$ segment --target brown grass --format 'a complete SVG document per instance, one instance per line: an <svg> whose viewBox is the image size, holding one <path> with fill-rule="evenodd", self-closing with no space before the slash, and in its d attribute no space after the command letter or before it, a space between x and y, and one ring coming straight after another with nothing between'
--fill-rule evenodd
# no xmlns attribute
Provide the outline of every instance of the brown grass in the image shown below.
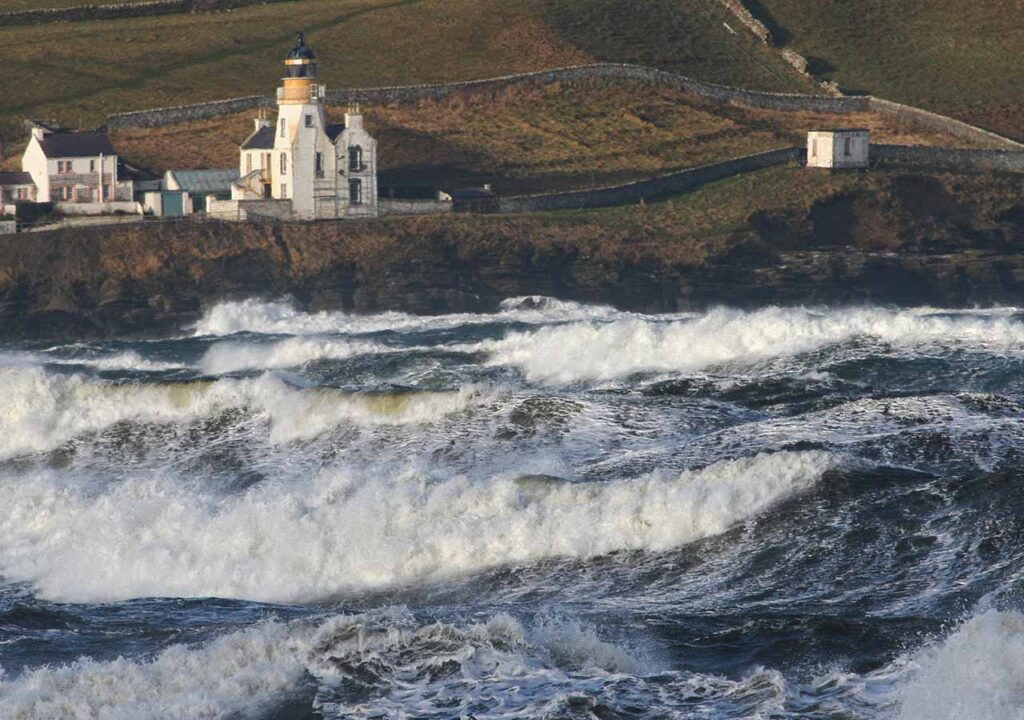
<svg viewBox="0 0 1024 720"><path fill-rule="evenodd" d="M957 144L957 140L899 125L890 118L868 114L842 116L808 113L782 113L707 104L674 90L640 83L604 81L585 81L511 86L501 90L468 92L442 100L366 108L367 124L378 140L383 184L423 184L447 187L491 181L501 193L527 192L621 182L770 149L803 143L807 129L855 125L872 128L875 141L920 144ZM159 171L170 168L235 167L239 144L251 131L251 114L244 114L161 129L121 130L111 136L125 160ZM343 111L333 108L328 115L339 120Z"/></svg>

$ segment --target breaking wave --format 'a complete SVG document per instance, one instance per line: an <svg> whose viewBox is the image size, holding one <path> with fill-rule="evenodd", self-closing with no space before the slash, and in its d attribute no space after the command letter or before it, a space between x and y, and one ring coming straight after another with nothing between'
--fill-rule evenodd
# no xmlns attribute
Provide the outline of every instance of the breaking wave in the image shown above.
<svg viewBox="0 0 1024 720"><path fill-rule="evenodd" d="M196 336L223 336L246 332L259 334L300 335L379 332L384 330L407 331L448 328L494 322L514 322L533 323L610 318L628 316L609 307L588 305L539 296L510 298L502 303L498 314L452 314L437 316L418 316L395 312L370 315L356 315L335 311L308 313L299 310L289 301L266 302L254 300L221 303L209 309L198 322L195 331Z"/></svg>
<svg viewBox="0 0 1024 720"><path fill-rule="evenodd" d="M510 563L527 563L554 557L588 558L620 550L664 550L720 533L784 499L811 487L838 459L822 452L783 452L721 462L698 470L603 482L518 483L511 477L476 480L461 476L433 479L418 471L331 469L303 481L264 482L228 498L158 477L131 478L101 487L42 470L0 486L0 506L13 509L0 520L0 572L12 579L32 583L44 598L86 602L148 596L219 596L271 601L298 601L325 597L342 591L429 580Z"/></svg>
<svg viewBox="0 0 1024 720"><path fill-rule="evenodd" d="M0 411L0 458L55 449L80 435L100 431L121 422L175 424L207 417L235 408L264 414L270 422L270 442L281 442L312 437L342 423L386 424L427 422L469 406L481 396L472 386L454 392L354 393L327 388L298 388L269 373L256 378L172 383L111 383L81 375L52 374L39 367L0 368L0 382L5 390L5 402Z"/></svg>
<svg viewBox="0 0 1024 720"><path fill-rule="evenodd" d="M402 348L392 348L379 343L341 339L329 339L294 337L266 345L237 342L225 342L217 343L207 350L200 362L200 367L206 374L223 374L251 369L278 369L296 367L315 360L326 359L340 360L363 355L373 355L407 350Z"/></svg>
<svg viewBox="0 0 1024 720"><path fill-rule="evenodd" d="M988 720L1019 720L1024 717L1024 614L987 610L964 623L945 641L920 651L914 659L915 668L912 679L900 693L899 720L962 720L973 718Z"/></svg>
<svg viewBox="0 0 1024 720"><path fill-rule="evenodd" d="M511 333L502 340L486 341L462 349L489 352L491 364L519 367L530 381L554 384L620 379L637 373L689 372L729 363L747 363L801 353L860 338L901 346L913 346L933 343L997 352L1024 352L1024 322L1018 319L1016 309L972 314L925 310L858 309L817 311L799 308L771 308L752 312L718 309L692 319L666 321L658 319L620 319L605 323L582 322Z"/></svg>
<svg viewBox="0 0 1024 720"><path fill-rule="evenodd" d="M548 616L529 629L509 615L496 615L484 622L460 626L438 623L422 625L407 611L396 607L358 615L339 615L321 621L267 622L196 647L172 646L150 660L119 659L102 663L84 658L67 666L38 668L0 684L0 715L25 720L48 720L59 717L150 718L207 718L255 714L272 707L310 675L318 686L314 706L328 718L359 716L370 710L399 713L414 694L420 708L458 715L457 705L468 712L475 692L490 683L519 684L519 691L507 700L509 709L538 709L550 700L543 691L555 685L570 686L580 673L604 683L616 677L615 673L635 673L643 667L628 651L599 639L593 628L575 621Z"/></svg>

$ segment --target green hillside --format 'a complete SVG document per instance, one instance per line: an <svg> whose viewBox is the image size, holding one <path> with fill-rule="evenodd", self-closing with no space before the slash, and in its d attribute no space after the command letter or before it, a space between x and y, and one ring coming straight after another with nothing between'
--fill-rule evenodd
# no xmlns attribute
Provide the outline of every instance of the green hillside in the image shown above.
<svg viewBox="0 0 1024 720"><path fill-rule="evenodd" d="M18 124L25 117L53 118L71 126L100 124L108 113L271 92L281 76L280 58L297 30L304 30L321 57L323 81L333 87L463 80L604 60L646 63L722 83L773 90L810 91L814 87L734 23L735 32L722 25L730 16L713 0L646 0L642 3L623 3L610 0L297 0L221 12L0 28L0 58L7 78L0 110L0 130L8 140L21 133Z"/></svg>
<svg viewBox="0 0 1024 720"><path fill-rule="evenodd" d="M968 2L945 0L844 0L840 2L814 2L807 0L756 0L747 4L772 30L776 38L812 59L812 69L835 81L847 92L862 91L940 112L1024 140L1024 70L1024 4L1016 0L975 0Z"/></svg>

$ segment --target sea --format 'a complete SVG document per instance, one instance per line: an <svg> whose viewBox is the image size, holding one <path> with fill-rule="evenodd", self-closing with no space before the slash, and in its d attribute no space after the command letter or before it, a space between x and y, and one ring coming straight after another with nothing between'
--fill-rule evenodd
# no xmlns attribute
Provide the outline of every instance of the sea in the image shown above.
<svg viewBox="0 0 1024 720"><path fill-rule="evenodd" d="M414 718L1020 720L1024 712L1024 311L1012 308L973 310L790 307L646 315L540 297L508 298L496 313L434 316L301 311L288 300L226 302L208 309L194 326L156 340L65 343L9 342L0 349L0 719L15 720Z"/></svg>

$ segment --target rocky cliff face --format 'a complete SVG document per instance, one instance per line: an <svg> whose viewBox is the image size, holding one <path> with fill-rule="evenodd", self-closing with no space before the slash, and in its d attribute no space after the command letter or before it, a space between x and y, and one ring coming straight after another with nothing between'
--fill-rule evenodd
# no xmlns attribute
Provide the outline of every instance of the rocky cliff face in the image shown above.
<svg viewBox="0 0 1024 720"><path fill-rule="evenodd" d="M609 215L557 216L411 218L347 224L243 225L193 222L64 230L0 237L0 337L66 338L167 333L189 325L209 305L227 299L292 297L307 310L340 309L360 313L394 310L421 313L493 310L504 297L535 294L615 305L622 309L657 312L726 305L875 303L956 307L1024 303L1024 207L1016 181L1002 183L991 199L956 200L941 184L926 178L894 178L881 193L876 188L819 199L805 207L784 207L757 213L712 241L690 237L685 228L608 220Z"/></svg>

